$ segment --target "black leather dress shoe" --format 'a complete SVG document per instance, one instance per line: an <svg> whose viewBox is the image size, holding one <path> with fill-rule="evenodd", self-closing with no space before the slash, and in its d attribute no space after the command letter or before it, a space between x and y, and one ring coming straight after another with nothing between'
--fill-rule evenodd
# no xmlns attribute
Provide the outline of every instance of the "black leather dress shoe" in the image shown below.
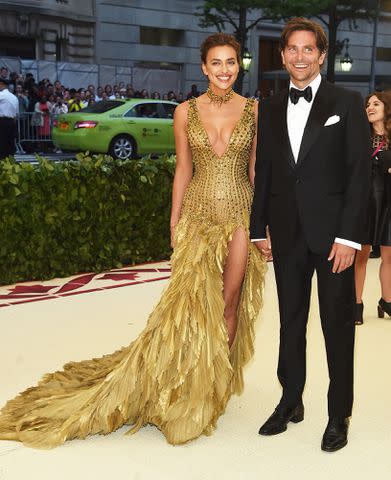
<svg viewBox="0 0 391 480"><path fill-rule="evenodd" d="M304 407L302 403L297 406L292 408L278 406L274 412L270 417L259 430L259 434L268 436L275 435L286 431L288 422L298 423L304 420Z"/></svg>
<svg viewBox="0 0 391 480"><path fill-rule="evenodd" d="M321 450L328 452L334 452L346 446L348 442L348 435L349 419L330 418L322 439Z"/></svg>

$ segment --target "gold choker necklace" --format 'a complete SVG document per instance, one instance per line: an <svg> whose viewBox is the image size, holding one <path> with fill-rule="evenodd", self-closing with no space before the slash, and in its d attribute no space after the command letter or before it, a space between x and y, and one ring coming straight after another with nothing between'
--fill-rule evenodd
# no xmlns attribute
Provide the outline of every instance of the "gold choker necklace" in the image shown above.
<svg viewBox="0 0 391 480"><path fill-rule="evenodd" d="M233 98L234 92L232 88L225 94L223 95L218 95L213 92L209 86L208 86L206 93L211 102L212 103L217 104L220 108L223 103L226 103Z"/></svg>

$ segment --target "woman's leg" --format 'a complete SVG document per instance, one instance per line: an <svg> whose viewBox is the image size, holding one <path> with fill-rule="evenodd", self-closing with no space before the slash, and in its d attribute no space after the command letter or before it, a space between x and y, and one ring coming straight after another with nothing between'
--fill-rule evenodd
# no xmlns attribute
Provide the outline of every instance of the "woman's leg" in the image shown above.
<svg viewBox="0 0 391 480"><path fill-rule="evenodd" d="M367 264L369 258L371 247L370 245L362 245L362 250L357 252L355 260L355 277L356 299L356 303L362 303L362 296L366 274L366 270Z"/></svg>
<svg viewBox="0 0 391 480"><path fill-rule="evenodd" d="M391 302L391 246L381 246L381 262L379 274L381 285L381 291L383 300L387 302Z"/></svg>
<svg viewBox="0 0 391 480"><path fill-rule="evenodd" d="M230 348L234 340L237 328L237 312L241 293L241 289L246 270L248 255L248 236L244 228L236 230L228 246L228 253L224 269L223 276L224 289L223 293L225 305L224 313L229 339L229 346Z"/></svg>

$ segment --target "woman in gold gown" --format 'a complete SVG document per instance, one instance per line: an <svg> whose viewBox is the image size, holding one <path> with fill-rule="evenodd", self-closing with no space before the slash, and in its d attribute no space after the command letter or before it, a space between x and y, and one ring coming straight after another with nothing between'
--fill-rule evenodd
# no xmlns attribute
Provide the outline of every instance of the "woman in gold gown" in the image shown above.
<svg viewBox="0 0 391 480"><path fill-rule="evenodd" d="M239 73L240 47L232 36L216 33L206 39L201 48L202 68L210 83L207 93L182 104L176 108L174 123L177 157L171 221L173 247L171 279L140 336L128 346L101 358L66 364L63 370L45 375L38 385L28 389L7 403L0 412L0 439L22 441L25 445L37 448L52 448L70 439L109 433L126 424L132 426L131 433L148 423L156 425L171 444L180 444L212 432L232 393L240 393L243 387L242 368L253 355L254 325L261 306L266 260L249 241L248 232L255 158L257 102L234 94L232 87Z"/></svg>

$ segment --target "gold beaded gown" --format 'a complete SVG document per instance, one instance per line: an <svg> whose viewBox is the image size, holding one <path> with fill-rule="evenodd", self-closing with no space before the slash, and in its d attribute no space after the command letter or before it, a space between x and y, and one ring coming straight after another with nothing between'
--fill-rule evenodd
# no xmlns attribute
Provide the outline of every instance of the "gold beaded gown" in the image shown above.
<svg viewBox="0 0 391 480"><path fill-rule="evenodd" d="M225 153L220 157L215 154L200 120L195 99L189 101L188 136L194 164L194 176L185 194L180 221L175 230L176 244L172 257L172 275L169 283L149 318L145 330L130 345L101 358L66 364L61 371L44 375L37 386L28 389L7 403L0 412L0 439L21 441L28 446L36 448L52 448L70 439L87 437L92 434L107 434L126 424L131 426L131 434L147 423L158 426L170 444L180 444L212 432L231 395L243 391L242 368L253 355L254 325L261 306L263 283L266 265L264 260L252 244L248 242L248 262L238 310L238 325L235 340L230 350L224 315L223 286L222 275L228 244L236 229L243 228L248 232L252 190L248 177L248 164L255 132L254 100L248 99L240 119L233 132Z"/></svg>

